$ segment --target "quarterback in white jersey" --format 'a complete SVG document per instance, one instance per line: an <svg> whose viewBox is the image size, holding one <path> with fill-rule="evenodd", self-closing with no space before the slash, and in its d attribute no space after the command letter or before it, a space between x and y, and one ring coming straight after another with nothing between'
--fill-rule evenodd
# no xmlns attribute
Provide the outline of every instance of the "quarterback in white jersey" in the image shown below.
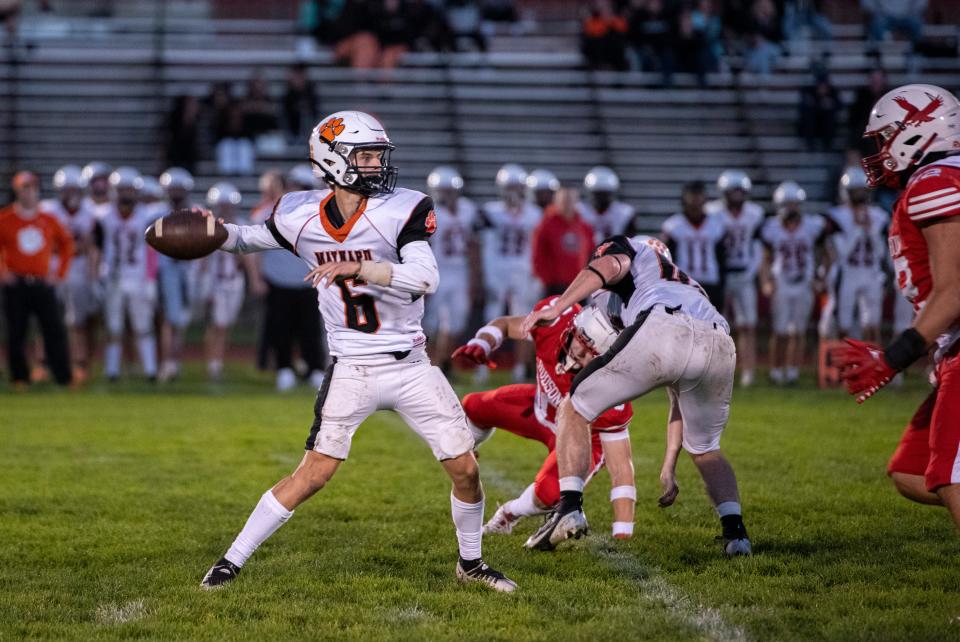
<svg viewBox="0 0 960 642"><path fill-rule="evenodd" d="M442 278L435 293L426 297L426 309L424 327L430 338L432 355L445 371L448 367L453 346L465 329L470 316L473 290L479 285L479 251L474 230L477 220L477 209L473 202L461 195L464 180L453 167L439 166L428 175L427 184L434 203L438 232L429 238Z"/></svg>
<svg viewBox="0 0 960 642"><path fill-rule="evenodd" d="M228 237L222 249L240 253L283 248L299 256L310 268L334 361L317 396L314 419L300 466L265 493L225 556L212 567L202 581L203 588L216 588L233 580L254 550L293 515L293 510L323 487L349 453L352 437L362 422L376 410L394 410L426 441L453 481L451 504L460 553L455 572L460 580L478 582L500 591L514 591L516 584L481 561L481 543L484 501L477 463L473 453L474 441L457 396L439 369L430 365L424 348L425 338L420 323L423 312L423 296L436 291L439 274L428 240L437 228L432 200L421 192L395 187L397 169L389 163L393 147L382 125L370 115L354 111L334 112L315 127L310 136L310 157L316 172L331 188L288 193L279 199L270 218L263 225L247 226L227 225Z"/></svg>
<svg viewBox="0 0 960 642"><path fill-rule="evenodd" d="M635 211L631 205L616 199L620 186L619 177L608 167L599 166L591 169L584 178L584 186L590 197L588 202L578 201L577 210L582 219L594 230L596 243L600 243L603 239L616 235L624 234L634 219Z"/></svg>
<svg viewBox="0 0 960 642"><path fill-rule="evenodd" d="M662 237L672 253L677 265L692 278L698 281L704 289L714 306L723 309L723 252L724 228L718 216L707 214L705 210L705 187L701 181L694 181L684 185L682 192L682 211L666 219L662 225Z"/></svg>
<svg viewBox="0 0 960 642"><path fill-rule="evenodd" d="M102 228L90 209L84 205L82 169L78 166L69 165L59 168L52 179L58 197L41 202L40 209L54 214L70 232L74 240L74 256L61 291L74 371L74 379L79 382L86 380L89 361L95 329L95 318L98 311L101 296L98 285L98 274L100 255L99 247L102 243Z"/></svg>
<svg viewBox="0 0 960 642"><path fill-rule="evenodd" d="M806 199L806 192L793 181L786 181L777 187L774 194L774 203L777 209L777 217L767 220L760 235L767 249L762 278L765 293L772 297L773 330L770 349L771 361L770 377L777 384L791 384L797 381L804 350L804 341L814 302L814 281L818 260L818 255L827 227L827 220L821 215L803 215L801 208ZM829 261L824 260L824 269L829 268Z"/></svg>
<svg viewBox="0 0 960 642"><path fill-rule="evenodd" d="M701 286L674 264L665 245L654 238L614 236L598 246L593 259L553 305L530 312L522 328L527 333L535 326L552 323L563 310L602 288L617 294L624 303L622 318L625 327L611 347L579 371L559 411L557 447L561 494L560 505L539 531L527 541L531 548L550 549L564 539L581 536L588 528L582 509L583 489L590 465L590 423L608 409L640 397L657 388L667 388L671 403L671 415L681 417L683 448L692 456L721 519L723 547L727 555L750 555L751 547L741 515L738 490L733 470L720 451L720 439L728 418L737 353L725 319L710 302Z"/></svg>
<svg viewBox="0 0 960 642"><path fill-rule="evenodd" d="M736 331L737 352L741 374L741 385L748 386L753 382L756 353L756 328L758 317L757 285L756 280L763 254L759 234L766 215L761 206L747 199L753 184L747 174L738 170L725 170L718 179L717 186L722 198L708 203L705 208L709 215L717 216L724 230L724 264L725 314L731 315Z"/></svg>
<svg viewBox="0 0 960 642"><path fill-rule="evenodd" d="M884 277L883 266L887 263L886 234L890 219L888 214L870 202L866 176L861 168L849 168L841 178L841 193L844 204L831 209L828 216L839 231L832 237L837 253L839 276L837 299L837 319L841 336L853 336L854 327L858 321L863 341L879 344L884 290Z"/></svg>
<svg viewBox="0 0 960 642"><path fill-rule="evenodd" d="M157 296L157 254L146 243L144 233L155 218L155 210L138 202L140 175L134 168L120 167L110 174L110 184L116 195L116 208L103 220L104 244L102 267L106 288L105 314L108 337L104 368L108 380L116 380L120 373L124 321L128 320L135 337L144 374L151 380L155 379L157 372L156 344L153 329L153 325Z"/></svg>

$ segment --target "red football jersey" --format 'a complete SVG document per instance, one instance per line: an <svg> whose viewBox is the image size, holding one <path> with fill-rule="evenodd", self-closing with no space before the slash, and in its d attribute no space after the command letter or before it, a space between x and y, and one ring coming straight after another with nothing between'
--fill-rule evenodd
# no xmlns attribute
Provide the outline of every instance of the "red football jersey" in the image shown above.
<svg viewBox="0 0 960 642"><path fill-rule="evenodd" d="M902 295L911 302L916 310L922 309L933 288L933 280L930 268L928 246L920 229L924 224L948 217L960 215L960 157L949 157L933 163L917 171L908 183L895 205L889 233L889 247L895 270L897 285ZM958 330L954 329L938 340L942 348L958 337Z"/></svg>
<svg viewBox="0 0 960 642"><path fill-rule="evenodd" d="M574 318L582 307L576 304L565 311L549 325L535 327L531 332L531 337L534 341L536 354L536 381L537 385L534 409L537 420L543 425L556 431L556 411L563 399L569 393L575 374L567 372L560 372L564 332L572 326ZM593 422L592 428L603 431L615 431L625 428L632 418L632 408L630 402L607 410ZM535 306L535 310L552 306L559 297L554 296L542 300Z"/></svg>

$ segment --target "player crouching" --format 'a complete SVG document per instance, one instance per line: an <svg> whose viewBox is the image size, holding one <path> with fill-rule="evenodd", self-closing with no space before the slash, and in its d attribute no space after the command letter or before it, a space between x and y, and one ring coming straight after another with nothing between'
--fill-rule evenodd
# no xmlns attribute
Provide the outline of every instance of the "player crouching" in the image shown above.
<svg viewBox="0 0 960 642"><path fill-rule="evenodd" d="M500 346L504 338L533 340L536 354L536 384L512 384L491 391L468 394L462 403L477 445L489 438L498 427L520 436L542 442L550 450L533 483L518 497L502 505L484 528L484 533L509 534L521 518L548 512L561 498L555 449L557 409L569 391L575 375L598 355L604 353L616 339L617 331L598 306L592 305L582 309L578 303L564 309L553 324L533 328L529 335L521 331L523 316L498 317L480 329L474 338L454 352L453 359L476 365L487 365L491 353ZM634 475L628 429L633 410L629 403L609 409L591 423L591 477L605 461L611 477L614 516L613 537L627 538L632 535L635 498ZM535 309L553 306L559 297L551 297L541 301Z"/></svg>

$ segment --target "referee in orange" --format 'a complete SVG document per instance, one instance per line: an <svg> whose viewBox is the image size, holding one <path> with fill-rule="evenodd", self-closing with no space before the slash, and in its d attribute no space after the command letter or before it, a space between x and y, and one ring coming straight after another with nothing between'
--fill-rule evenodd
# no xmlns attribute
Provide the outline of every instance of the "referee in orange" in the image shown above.
<svg viewBox="0 0 960 642"><path fill-rule="evenodd" d="M56 381L64 386L72 382L66 331L55 291L55 285L63 280L69 269L75 247L71 234L52 214L39 210L39 179L32 172L18 172L13 179L15 202L0 210L0 283L3 287L4 310L7 327L7 352L11 378L15 385L29 384L29 371L26 356L26 340L30 316L36 316L40 326L47 361ZM55 254L59 258L55 275L51 271L51 259Z"/></svg>

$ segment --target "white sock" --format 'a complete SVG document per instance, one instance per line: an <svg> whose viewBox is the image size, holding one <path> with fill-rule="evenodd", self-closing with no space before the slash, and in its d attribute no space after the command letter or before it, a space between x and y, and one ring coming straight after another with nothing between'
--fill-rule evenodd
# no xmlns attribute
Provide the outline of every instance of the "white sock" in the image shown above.
<svg viewBox="0 0 960 642"><path fill-rule="evenodd" d="M561 492L566 491L572 491L583 492L585 485L585 481L581 478L573 476L563 477L559 479L559 487Z"/></svg>
<svg viewBox="0 0 960 642"><path fill-rule="evenodd" d="M460 501L451 492L451 508L453 521L455 525L460 557L465 560L475 560L481 558L481 545L484 509L484 500L473 504Z"/></svg>
<svg viewBox="0 0 960 642"><path fill-rule="evenodd" d="M537 506L534 500L535 496L535 484L530 484L523 492L520 496L504 504L504 508L507 512L516 517L537 515L545 513L549 509L542 509Z"/></svg>
<svg viewBox="0 0 960 642"><path fill-rule="evenodd" d="M526 380L526 374L527 372L526 365L521 363L517 363L513 368L512 373L513 380L517 382Z"/></svg>
<svg viewBox="0 0 960 642"><path fill-rule="evenodd" d="M258 547L292 516L293 512L286 509L274 496L269 489L261 498L242 529L225 555L226 559L237 566L242 566Z"/></svg>
<svg viewBox="0 0 960 642"><path fill-rule="evenodd" d="M719 517L724 517L728 515L742 515L740 502L728 501L726 502L722 502L716 506L716 510Z"/></svg>
<svg viewBox="0 0 960 642"><path fill-rule="evenodd" d="M799 376L799 372L798 368L794 367L788 367L786 370L786 379L789 381L793 381L797 380Z"/></svg>
<svg viewBox="0 0 960 642"><path fill-rule="evenodd" d="M121 345L119 341L110 341L105 348L104 361L104 366L105 372L108 377L114 377L119 376L121 355Z"/></svg>
<svg viewBox="0 0 960 642"><path fill-rule="evenodd" d="M144 373L148 377L156 376L157 372L157 363L156 344L153 335L146 335L137 338L137 345Z"/></svg>
<svg viewBox="0 0 960 642"><path fill-rule="evenodd" d="M223 361L215 359L209 361L207 365L208 375L212 377L218 377L222 374L223 368Z"/></svg>

